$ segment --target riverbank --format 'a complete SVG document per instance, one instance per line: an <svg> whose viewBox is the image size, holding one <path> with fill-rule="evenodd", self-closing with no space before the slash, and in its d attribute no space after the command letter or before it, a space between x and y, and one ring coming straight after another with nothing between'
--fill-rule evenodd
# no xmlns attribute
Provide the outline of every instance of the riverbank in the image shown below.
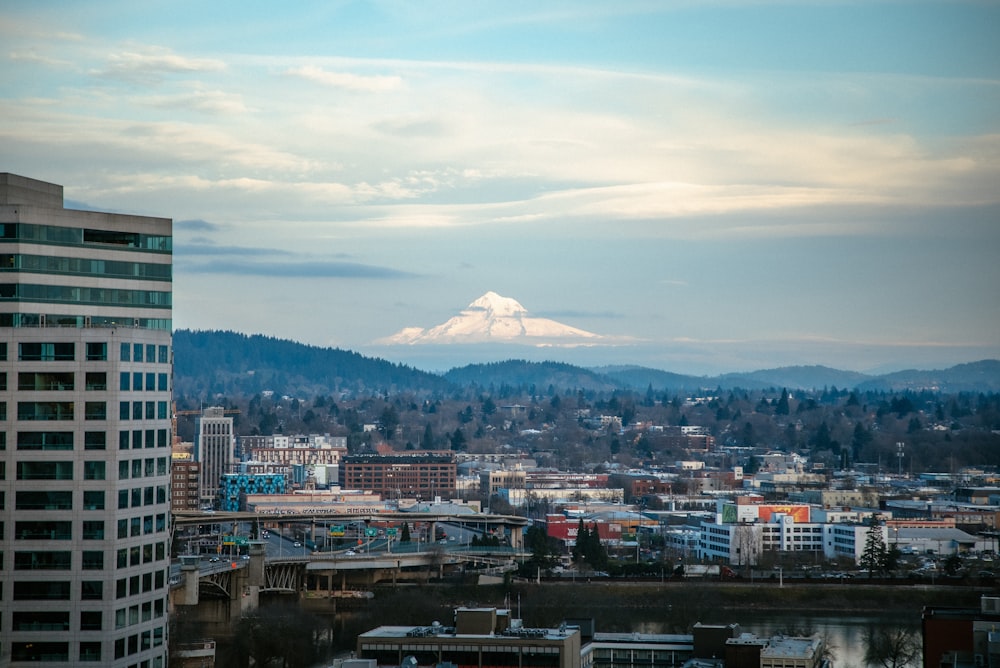
<svg viewBox="0 0 1000 668"><path fill-rule="evenodd" d="M652 623L668 632L686 632L696 623L724 623L753 614L800 613L804 618L828 615L890 616L917 621L924 606L978 607L981 596L991 590L980 588L861 585L801 585L705 583L655 584L605 582L597 583L553 584L524 583L507 586L433 585L380 590L366 610L358 613L352 621L362 631L381 624L416 624L450 620L457 606L511 607L527 626L551 627L568 618L592 618L603 632L628 632Z"/></svg>

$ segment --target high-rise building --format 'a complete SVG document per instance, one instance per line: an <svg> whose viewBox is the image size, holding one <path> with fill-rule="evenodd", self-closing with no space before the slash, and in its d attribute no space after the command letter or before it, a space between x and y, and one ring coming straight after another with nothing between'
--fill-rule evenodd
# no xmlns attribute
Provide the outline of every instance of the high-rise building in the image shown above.
<svg viewBox="0 0 1000 668"><path fill-rule="evenodd" d="M62 186L0 172L0 668L54 663L132 668L166 668L169 552L171 349L172 222L168 219L64 209Z"/></svg>
<svg viewBox="0 0 1000 668"><path fill-rule="evenodd" d="M203 508L215 508L218 502L221 476L232 472L235 448L234 419L225 415L226 411L220 407L209 407L204 409L197 421L194 446L194 458L199 463L201 476L199 492L200 502Z"/></svg>

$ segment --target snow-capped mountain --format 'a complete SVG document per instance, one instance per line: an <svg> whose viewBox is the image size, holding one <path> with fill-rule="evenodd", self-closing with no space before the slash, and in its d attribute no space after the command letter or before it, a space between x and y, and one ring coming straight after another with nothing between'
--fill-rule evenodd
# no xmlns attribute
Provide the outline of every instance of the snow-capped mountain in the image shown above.
<svg viewBox="0 0 1000 668"><path fill-rule="evenodd" d="M596 344L602 340L602 336L548 319L534 317L515 299L507 298L490 291L469 304L460 314L439 325L426 329L415 327L407 327L393 335L374 342L383 345L443 344L505 342L544 346L567 346Z"/></svg>

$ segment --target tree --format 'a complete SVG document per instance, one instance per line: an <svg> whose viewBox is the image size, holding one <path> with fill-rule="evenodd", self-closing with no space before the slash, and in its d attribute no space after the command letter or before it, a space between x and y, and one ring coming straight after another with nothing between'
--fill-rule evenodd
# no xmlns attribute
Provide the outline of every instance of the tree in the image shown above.
<svg viewBox="0 0 1000 668"><path fill-rule="evenodd" d="M420 447L425 450L434 450L434 435L430 423L427 423L421 440Z"/></svg>
<svg viewBox="0 0 1000 668"><path fill-rule="evenodd" d="M411 541L411 537L409 527L409 523L404 522L401 533L399 543L408 543Z"/></svg>
<svg viewBox="0 0 1000 668"><path fill-rule="evenodd" d="M783 388L781 395L775 407L775 415L789 415L789 397L787 389Z"/></svg>
<svg viewBox="0 0 1000 668"><path fill-rule="evenodd" d="M877 519L873 515L866 537L865 546L860 559L860 564L868 573L870 579L876 571L880 573L886 569L888 558L888 551L881 527Z"/></svg>
<svg viewBox="0 0 1000 668"><path fill-rule="evenodd" d="M919 663L922 652L921 640L917 633L914 629L895 626L870 626L864 631L863 640L865 646L864 659L867 664L887 668L901 668Z"/></svg>

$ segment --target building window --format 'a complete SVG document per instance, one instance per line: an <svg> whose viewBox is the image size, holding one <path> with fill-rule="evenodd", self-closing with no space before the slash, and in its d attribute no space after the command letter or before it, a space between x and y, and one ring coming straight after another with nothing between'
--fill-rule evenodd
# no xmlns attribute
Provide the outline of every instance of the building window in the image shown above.
<svg viewBox="0 0 1000 668"><path fill-rule="evenodd" d="M107 374L104 372L87 372L85 376L85 388L89 391L102 391L107 390Z"/></svg>
<svg viewBox="0 0 1000 668"><path fill-rule="evenodd" d="M11 643L11 659L15 662L69 662L69 642L51 642L25 641Z"/></svg>
<svg viewBox="0 0 1000 668"><path fill-rule="evenodd" d="M15 539L20 540L72 540L71 521L16 521L15 526Z"/></svg>
<svg viewBox="0 0 1000 668"><path fill-rule="evenodd" d="M104 552L97 550L83 550L83 570L88 571L104 571Z"/></svg>
<svg viewBox="0 0 1000 668"><path fill-rule="evenodd" d="M97 662L101 661L101 642L95 641L81 641L79 648L79 661L84 662Z"/></svg>
<svg viewBox="0 0 1000 668"><path fill-rule="evenodd" d="M73 461L17 461L16 479L21 480L73 480Z"/></svg>
<svg viewBox="0 0 1000 668"><path fill-rule="evenodd" d="M83 491L83 510L103 510L105 507L105 492L102 490Z"/></svg>
<svg viewBox="0 0 1000 668"><path fill-rule="evenodd" d="M72 450L74 445L73 440L73 432L18 432L17 437L17 450L40 450L44 451L53 450Z"/></svg>
<svg viewBox="0 0 1000 668"><path fill-rule="evenodd" d="M75 390L74 374L70 372L23 372L18 374L18 390L23 391L54 391Z"/></svg>
<svg viewBox="0 0 1000 668"><path fill-rule="evenodd" d="M84 450L106 450L106 432L100 431L87 431L84 436Z"/></svg>
<svg viewBox="0 0 1000 668"><path fill-rule="evenodd" d="M107 420L107 409L106 402L85 402L85 420Z"/></svg>
<svg viewBox="0 0 1000 668"><path fill-rule="evenodd" d="M17 491L15 505L15 510L72 510L72 491Z"/></svg>
<svg viewBox="0 0 1000 668"><path fill-rule="evenodd" d="M14 631L64 631L69 630L69 612L61 611L41 611L28 610L13 612L12 623Z"/></svg>
<svg viewBox="0 0 1000 668"><path fill-rule="evenodd" d="M81 586L81 600L103 600L103 581L97 580L95 581L82 581ZM86 568L86 562L84 562L84 568Z"/></svg>
<svg viewBox="0 0 1000 668"><path fill-rule="evenodd" d="M102 611L81 611L80 616L80 631L98 631L102 630Z"/></svg>
<svg viewBox="0 0 1000 668"><path fill-rule="evenodd" d="M18 419L24 421L51 421L56 420L65 421L74 420L74 402L18 402Z"/></svg>
<svg viewBox="0 0 1000 668"><path fill-rule="evenodd" d="M83 473L84 477L84 480L105 480L105 461L86 461L83 463L84 469Z"/></svg>
<svg viewBox="0 0 1000 668"><path fill-rule="evenodd" d="M120 361L130 361L130 355L131 347L129 343L120 343Z"/></svg>
<svg viewBox="0 0 1000 668"><path fill-rule="evenodd" d="M69 570L71 566L72 551L20 551L15 553L14 570Z"/></svg>
<svg viewBox="0 0 1000 668"><path fill-rule="evenodd" d="M105 533L103 521L83 521L82 526L83 540L104 540Z"/></svg>
<svg viewBox="0 0 1000 668"><path fill-rule="evenodd" d="M73 361L75 358L75 345L73 342L63 343L45 343L23 342L19 344L19 359L22 361Z"/></svg>
<svg viewBox="0 0 1000 668"><path fill-rule="evenodd" d="M87 361L107 361L107 342L86 342L86 357Z"/></svg>
<svg viewBox="0 0 1000 668"><path fill-rule="evenodd" d="M70 600L70 581L15 581L13 589L13 600Z"/></svg>

